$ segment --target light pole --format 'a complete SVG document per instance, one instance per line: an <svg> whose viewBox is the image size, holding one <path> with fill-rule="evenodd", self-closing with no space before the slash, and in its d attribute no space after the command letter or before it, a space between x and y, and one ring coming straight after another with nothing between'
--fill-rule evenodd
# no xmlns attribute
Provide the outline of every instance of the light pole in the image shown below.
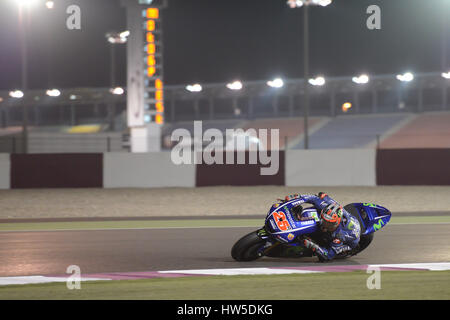
<svg viewBox="0 0 450 320"><path fill-rule="evenodd" d="M115 49L115 45L118 44L125 44L127 41L128 37L131 33L128 31L118 33L116 32L110 32L105 35L105 36L107 40L110 44L110 64L111 62L110 70L110 74L111 88L115 88L116 83L115 82L115 66L116 62Z"/></svg>
<svg viewBox="0 0 450 320"><path fill-rule="evenodd" d="M119 33L115 32L108 32L105 36L110 45L110 92L114 95L121 95L124 93L122 88L116 87L116 60L115 45L120 44L124 44L127 42L130 32L128 31L124 31ZM115 104L113 101L110 105L109 116L110 126L110 130L113 131L114 129L114 124Z"/></svg>
<svg viewBox="0 0 450 320"><path fill-rule="evenodd" d="M304 65L304 148L309 150L309 132L308 123L310 102L309 95L309 88L308 84L309 76L309 14L309 6L312 5L321 6L325 7L332 3L332 0L288 0L287 3L290 8L298 8L304 6L303 29L303 37L304 41L303 45Z"/></svg>
<svg viewBox="0 0 450 320"><path fill-rule="evenodd" d="M28 87L28 58L27 35L29 20L29 11L30 7L35 0L17 0L19 11L19 25L20 33L19 31L20 45L21 67L21 81L22 91L26 94ZM23 153L28 153L28 112L27 103L24 99L22 106L23 110L22 125L22 135Z"/></svg>

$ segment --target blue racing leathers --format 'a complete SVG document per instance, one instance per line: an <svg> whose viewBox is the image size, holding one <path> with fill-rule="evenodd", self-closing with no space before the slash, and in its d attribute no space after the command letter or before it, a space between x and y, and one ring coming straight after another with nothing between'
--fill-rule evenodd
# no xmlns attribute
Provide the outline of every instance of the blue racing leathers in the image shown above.
<svg viewBox="0 0 450 320"><path fill-rule="evenodd" d="M329 245L321 247L311 242L314 253L322 260L332 260L337 255L348 253L357 246L360 240L360 226L359 221L344 209L343 209L341 222L335 231L330 233L329 234L331 241ZM319 213L329 205L337 202L324 193L320 193L319 196L313 195L302 195L301 198L307 203L313 204L315 206Z"/></svg>

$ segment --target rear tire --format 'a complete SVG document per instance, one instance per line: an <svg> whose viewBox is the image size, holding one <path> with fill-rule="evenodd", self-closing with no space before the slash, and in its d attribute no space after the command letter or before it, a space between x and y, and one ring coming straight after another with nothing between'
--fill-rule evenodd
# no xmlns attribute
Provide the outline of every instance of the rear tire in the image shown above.
<svg viewBox="0 0 450 320"><path fill-rule="evenodd" d="M232 258L238 261L252 261L261 257L258 255L258 251L267 241L262 239L257 235L257 230L246 235L236 242L232 248L231 253Z"/></svg>

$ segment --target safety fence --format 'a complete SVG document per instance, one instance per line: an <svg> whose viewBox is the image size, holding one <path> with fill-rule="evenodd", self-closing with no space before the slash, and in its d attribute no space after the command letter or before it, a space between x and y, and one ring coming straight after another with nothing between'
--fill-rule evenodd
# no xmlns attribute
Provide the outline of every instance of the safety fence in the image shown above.
<svg viewBox="0 0 450 320"><path fill-rule="evenodd" d="M312 134L308 140L308 148L316 150L339 149L362 149L366 148L381 149L432 149L441 148L445 149L450 148L450 134L437 132L428 134L397 134L393 135L371 134L348 135L339 133L328 135ZM28 137L28 143L27 147L28 153L36 154L43 153L90 153L129 152L131 148L130 137L117 133L107 133L94 135L72 134L59 135L47 134L35 134ZM209 140L195 137L190 137L189 143L184 137L172 140L170 136L162 136L160 148L164 151L171 151L175 146L194 149L195 145L205 148L207 147L226 151L237 150L235 151L260 149L275 150L305 150L305 138L303 134L295 135L283 135L278 133L274 138L274 132L268 131L263 137L258 134L254 136L247 135L228 137L224 134L220 142L216 139ZM24 153L23 139L21 135L0 137L0 153ZM135 141L142 141L142 143L151 143L143 138L134 138Z"/></svg>

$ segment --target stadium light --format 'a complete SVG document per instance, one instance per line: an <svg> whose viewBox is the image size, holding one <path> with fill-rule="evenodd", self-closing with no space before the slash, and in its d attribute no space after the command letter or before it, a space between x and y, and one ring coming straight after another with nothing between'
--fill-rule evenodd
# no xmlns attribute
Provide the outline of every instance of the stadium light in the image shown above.
<svg viewBox="0 0 450 320"><path fill-rule="evenodd" d="M241 90L243 87L242 83L239 81L235 81L231 83L229 83L226 85L228 89L233 90Z"/></svg>
<svg viewBox="0 0 450 320"><path fill-rule="evenodd" d="M405 82L409 82L413 80L414 79L414 75L410 72L408 72L406 73L397 75L396 78L400 81Z"/></svg>
<svg viewBox="0 0 450 320"><path fill-rule="evenodd" d="M61 94L60 90L56 89L50 89L46 91L46 94L51 97L57 97L61 95Z"/></svg>
<svg viewBox="0 0 450 320"><path fill-rule="evenodd" d="M302 7L303 5L303 1L299 0L288 0L287 3L290 8Z"/></svg>
<svg viewBox="0 0 450 320"><path fill-rule="evenodd" d="M115 32L110 32L105 35L108 42L112 44L122 44L126 43L130 34L130 31L124 31L119 33Z"/></svg>
<svg viewBox="0 0 450 320"><path fill-rule="evenodd" d="M312 2L317 5L323 6L324 7L330 5L332 2L332 0L313 0Z"/></svg>
<svg viewBox="0 0 450 320"><path fill-rule="evenodd" d="M446 79L450 79L450 71L446 73L442 73L441 76Z"/></svg>
<svg viewBox="0 0 450 320"><path fill-rule="evenodd" d="M304 5L308 6L309 5L313 5L322 6L324 7L330 5L332 2L332 0L288 0L287 3L290 8L296 8L301 7Z"/></svg>
<svg viewBox="0 0 450 320"><path fill-rule="evenodd" d="M325 84L325 80L322 76L318 76L320 77L317 77L313 79L309 79L309 81L308 81L311 85L318 86L323 86Z"/></svg>
<svg viewBox="0 0 450 320"><path fill-rule="evenodd" d="M130 35L130 31L126 30L127 31L124 31L120 33L119 32L119 36L123 39L127 40L127 39Z"/></svg>
<svg viewBox="0 0 450 320"><path fill-rule="evenodd" d="M54 1L48 0L45 4L48 9L53 9L55 4Z"/></svg>
<svg viewBox="0 0 450 320"><path fill-rule="evenodd" d="M202 91L202 87L201 85L197 83L198 84L188 85L186 86L186 90L190 92L200 92Z"/></svg>
<svg viewBox="0 0 450 320"><path fill-rule="evenodd" d="M268 81L267 80L267 85L273 88L280 88L284 86L284 81L280 78L275 78L274 80Z"/></svg>
<svg viewBox="0 0 450 320"><path fill-rule="evenodd" d="M124 89L120 87L118 87L110 89L110 92L115 95L123 95L125 91Z"/></svg>
<svg viewBox="0 0 450 320"><path fill-rule="evenodd" d="M11 91L9 92L9 96L13 98L19 99L24 97L24 93L23 92L19 90L14 90L16 91Z"/></svg>
<svg viewBox="0 0 450 320"><path fill-rule="evenodd" d="M369 78L368 75L364 74L361 75L357 77L356 76L352 78L352 81L357 84L365 84L369 82Z"/></svg>
<svg viewBox="0 0 450 320"><path fill-rule="evenodd" d="M349 102L345 102L342 106L342 110L344 113L348 111L348 110L352 108L352 104Z"/></svg>

